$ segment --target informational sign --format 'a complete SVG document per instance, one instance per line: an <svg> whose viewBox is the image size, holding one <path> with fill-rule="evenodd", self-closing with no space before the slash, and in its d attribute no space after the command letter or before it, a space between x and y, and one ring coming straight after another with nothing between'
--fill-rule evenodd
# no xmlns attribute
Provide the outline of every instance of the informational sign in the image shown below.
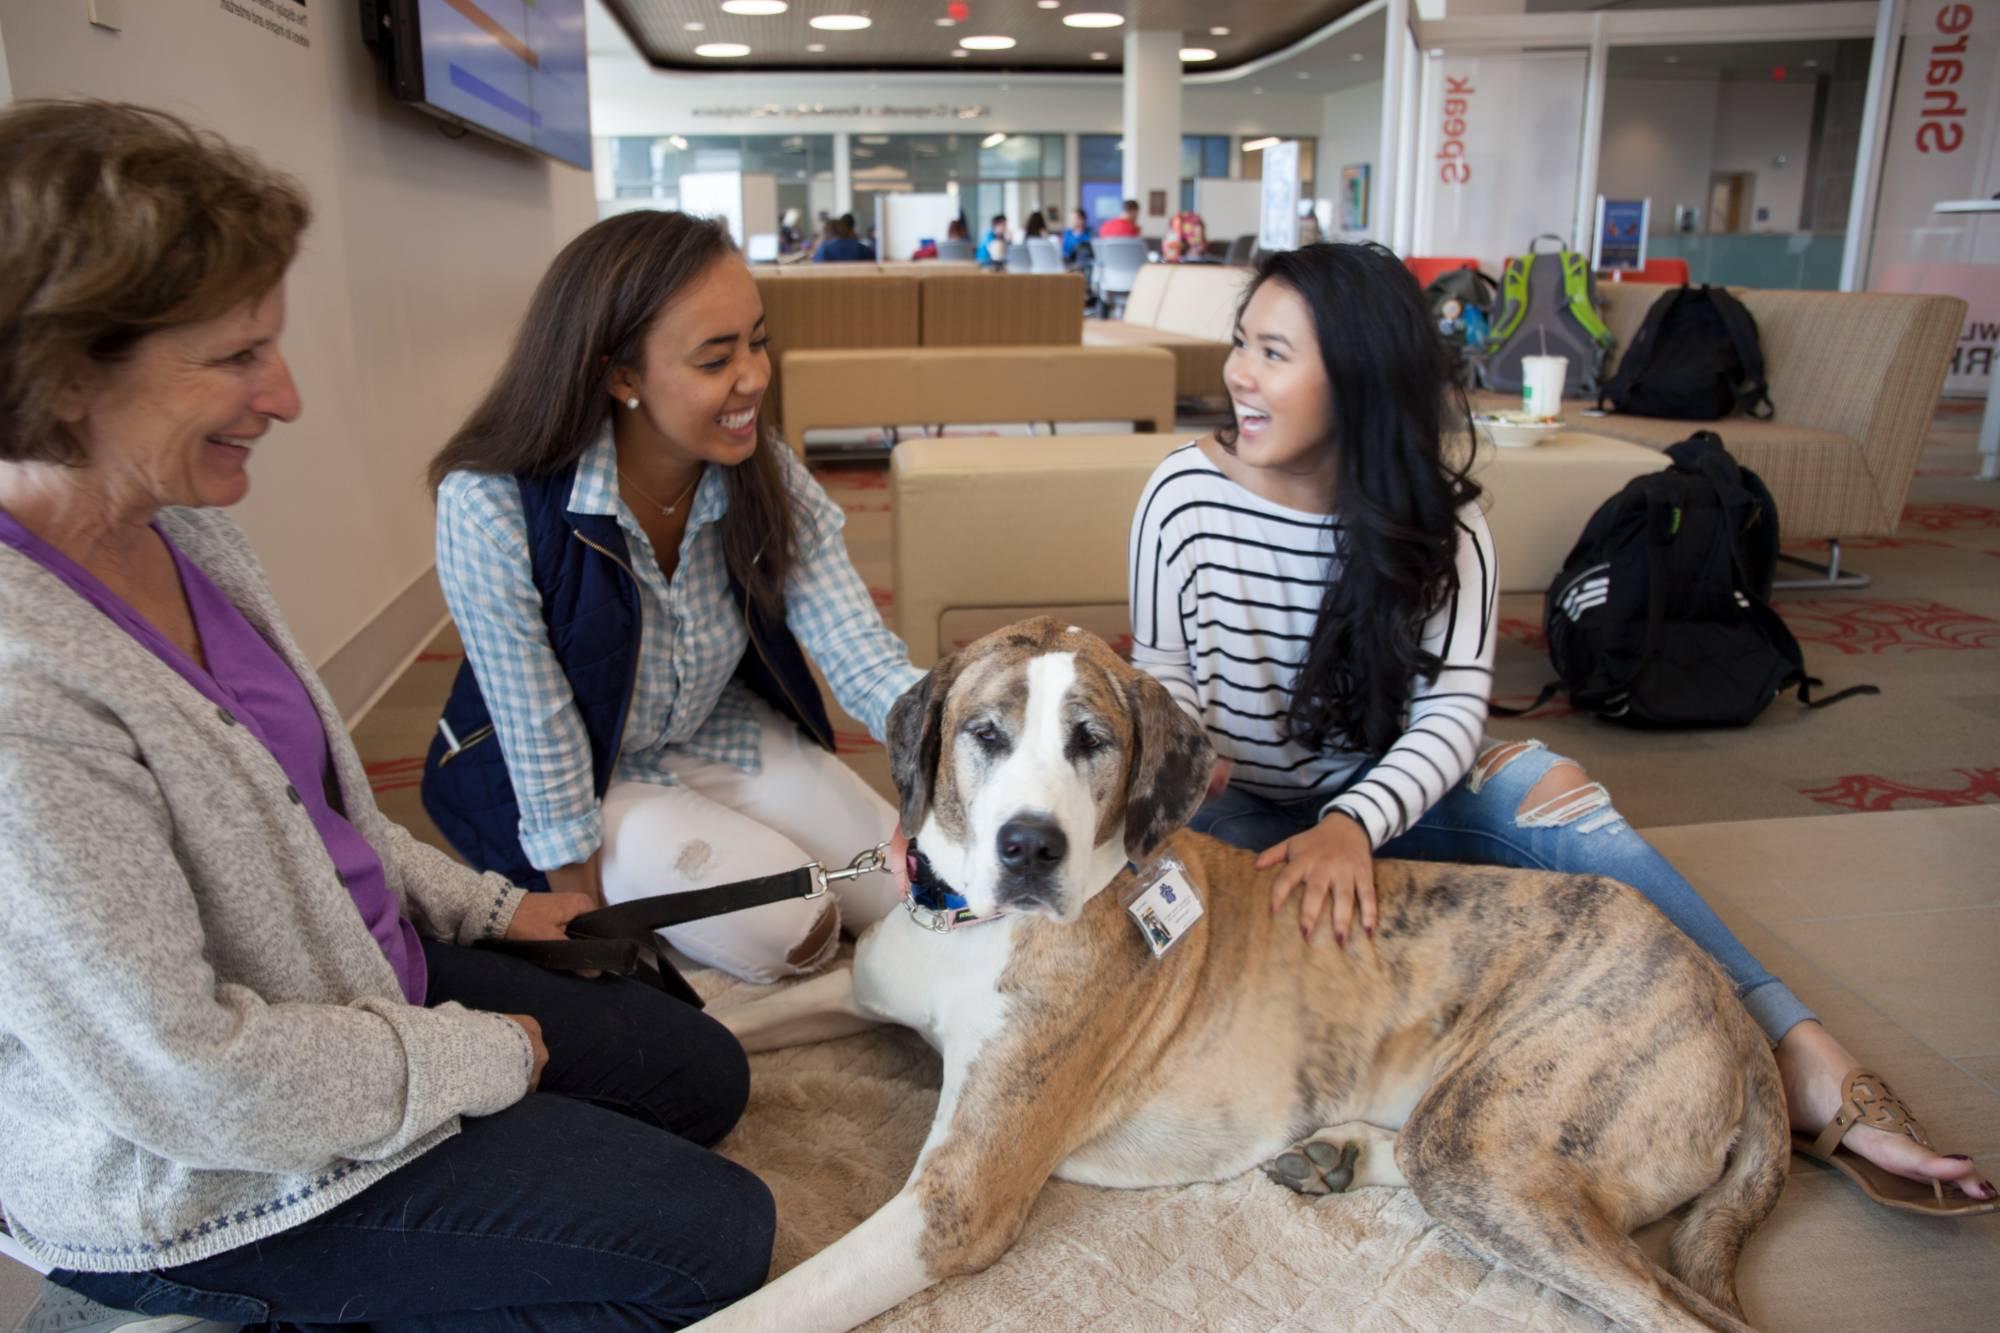
<svg viewBox="0 0 2000 1333"><path fill-rule="evenodd" d="M1262 149L1261 169L1262 194L1259 248L1264 251L1293 250L1299 245L1300 145L1297 141L1285 141Z"/></svg>
<svg viewBox="0 0 2000 1333"><path fill-rule="evenodd" d="M1598 271L1636 271L1644 267L1651 198L1639 200L1610 200L1599 194L1597 198L1591 267Z"/></svg>
<svg viewBox="0 0 2000 1333"><path fill-rule="evenodd" d="M1869 288L1962 296L1971 306L1944 387L1953 396L1985 396L1991 383L2000 331L2000 215L1937 214L1937 202L1989 198L2000 191L2000 0L1930 1L1909 6L1883 165L1868 274Z"/></svg>
<svg viewBox="0 0 2000 1333"><path fill-rule="evenodd" d="M1532 53L1445 57L1430 63L1420 108L1421 150L1416 185L1416 254L1476 258L1487 271L1498 273L1507 257L1520 254L1542 233L1571 238L1581 153L1587 58L1584 52Z"/></svg>

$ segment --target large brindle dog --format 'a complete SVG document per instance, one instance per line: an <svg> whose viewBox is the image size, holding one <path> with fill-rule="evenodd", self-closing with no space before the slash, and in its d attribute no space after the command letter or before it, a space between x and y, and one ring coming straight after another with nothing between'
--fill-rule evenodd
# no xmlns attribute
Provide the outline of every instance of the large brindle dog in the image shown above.
<svg viewBox="0 0 2000 1333"><path fill-rule="evenodd" d="M1732 1281L1742 1243L1773 1206L1786 1178L1790 1142L1778 1074L1768 1046L1710 959L1630 889L1602 878L1386 861L1375 867L1381 921L1373 938L1305 943L1288 912L1275 919L1254 856L1180 829L1202 798L1214 759L1199 726L1154 683L1090 635L1045 618L996 632L942 663L893 707L888 734L903 823L931 868L983 920L942 932L898 911L860 941L853 965L744 1006L729 1021L751 1051L842 1035L882 1021L918 1029L943 1055L942 1092L914 1173L889 1203L822 1253L698 1326L718 1330L845 1330L939 1281L987 1267L1013 1244L1048 1177L1126 1188L1225 1180L1258 1166L1305 1194L1401 1185L1475 1247L1633 1329L1746 1329ZM1159 959L1119 903L1132 868L1164 853L1179 859L1205 901L1207 914ZM1672 1241L1672 1275L1650 1260L1627 1233L1691 1201Z"/></svg>

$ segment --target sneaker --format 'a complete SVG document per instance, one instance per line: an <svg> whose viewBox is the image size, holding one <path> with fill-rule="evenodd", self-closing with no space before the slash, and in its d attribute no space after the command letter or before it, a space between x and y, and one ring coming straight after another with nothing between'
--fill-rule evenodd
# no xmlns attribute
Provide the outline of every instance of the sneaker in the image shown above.
<svg viewBox="0 0 2000 1333"><path fill-rule="evenodd" d="M15 1326L13 1333L140 1333L233 1333L235 1327L189 1315L176 1314L153 1316L109 1307L45 1279L37 1305Z"/></svg>

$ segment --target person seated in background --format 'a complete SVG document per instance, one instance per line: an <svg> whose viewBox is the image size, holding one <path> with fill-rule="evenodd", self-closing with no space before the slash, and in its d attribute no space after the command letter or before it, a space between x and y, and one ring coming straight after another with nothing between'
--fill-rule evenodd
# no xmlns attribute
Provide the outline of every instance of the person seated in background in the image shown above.
<svg viewBox="0 0 2000 1333"><path fill-rule="evenodd" d="M975 257L981 265L996 266L1003 265L1009 241L1008 222L1005 213L1000 213L991 218L988 231L975 251Z"/></svg>
<svg viewBox="0 0 2000 1333"><path fill-rule="evenodd" d="M1043 214L1038 210L1030 213L1024 225L1024 233L1025 239L1045 239L1047 235L1047 224Z"/></svg>
<svg viewBox="0 0 2000 1333"><path fill-rule="evenodd" d="M1205 226L1199 213L1183 210L1173 215L1169 222L1167 232L1162 245L1162 258L1165 263L1201 262L1206 258L1206 244Z"/></svg>
<svg viewBox="0 0 2000 1333"><path fill-rule="evenodd" d="M1139 224L1140 214L1140 203L1134 199L1128 199L1123 202L1123 212L1121 216L1107 220L1099 229L1099 236L1106 237L1138 238L1142 235Z"/></svg>
<svg viewBox="0 0 2000 1333"><path fill-rule="evenodd" d="M1062 253L1065 263L1078 263L1078 247L1086 247L1091 238L1091 233L1084 209L1078 208L1071 211L1068 228L1061 235Z"/></svg>
<svg viewBox="0 0 2000 1333"><path fill-rule="evenodd" d="M106 103L22 102L0 116L0 184L10 208L0 252L0 668L0 1201L9 1231L60 1287L106 1306L90 1328L179 1314L257 1327L679 1327L748 1294L766 1277L775 1224L772 1196L752 1173L708 1151L744 1110L750 1073L742 1047L716 1020L648 985L554 973L473 945L499 940L559 940L588 897L523 889L465 867L382 816L339 711L296 640L246 536L223 511L249 493L252 454L300 447L271 437L302 410L284 354L285 277L310 215L297 184L162 112ZM73 1296L55 1294L44 1326L80 1326ZM279 465L328 473L330 460L294 457Z"/></svg>
<svg viewBox="0 0 2000 1333"><path fill-rule="evenodd" d="M814 254L814 262L873 262L877 257L873 246L857 238L852 214L845 214L827 224L826 232Z"/></svg>
<svg viewBox="0 0 2000 1333"><path fill-rule="evenodd" d="M779 250L781 256L794 254L803 248L805 242L800 227L802 220L801 211L795 207L784 210L779 231Z"/></svg>
<svg viewBox="0 0 2000 1333"><path fill-rule="evenodd" d="M936 259L940 256L938 246L934 238L925 238L911 257L913 261L917 260ZM969 239L965 222L960 218L955 218L948 223L946 239L950 241L965 241Z"/></svg>

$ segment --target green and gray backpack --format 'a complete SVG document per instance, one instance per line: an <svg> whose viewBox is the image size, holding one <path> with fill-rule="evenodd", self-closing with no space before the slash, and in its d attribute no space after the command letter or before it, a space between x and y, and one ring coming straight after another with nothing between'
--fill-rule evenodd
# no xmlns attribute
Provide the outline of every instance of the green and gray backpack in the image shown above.
<svg viewBox="0 0 2000 1333"><path fill-rule="evenodd" d="M1477 373L1481 387L1515 394L1523 389L1522 357L1533 355L1561 355L1568 359L1565 396L1595 397L1599 390L1601 369L1614 340L1600 314L1593 277L1586 256L1565 249L1560 237L1545 235L1532 240L1526 254L1507 260L1495 305L1485 351ZM1535 247L1544 239L1556 242L1555 251L1538 252Z"/></svg>

